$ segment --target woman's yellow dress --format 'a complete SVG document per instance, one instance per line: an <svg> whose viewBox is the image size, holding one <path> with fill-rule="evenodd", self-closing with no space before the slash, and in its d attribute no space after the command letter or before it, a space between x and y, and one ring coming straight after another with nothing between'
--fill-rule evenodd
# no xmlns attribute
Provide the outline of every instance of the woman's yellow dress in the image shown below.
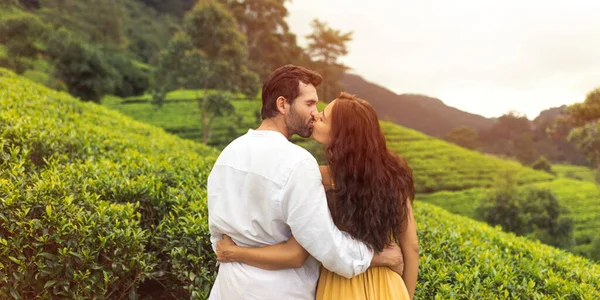
<svg viewBox="0 0 600 300"><path fill-rule="evenodd" d="M328 299L342 300L410 300L409 294L401 276L390 269L385 267L374 267L350 279L346 278L328 270L322 266L318 283L316 294L316 300L330 300Z"/></svg>
<svg viewBox="0 0 600 300"><path fill-rule="evenodd" d="M349 279L332 272L321 266L320 275L317 285L316 296L316 300L410 300L410 296L403 280L401 276L390 269L386 267L373 267L362 273ZM334 198L330 189L326 194L330 210L335 209L333 204ZM331 180L331 186L335 188L334 180Z"/></svg>

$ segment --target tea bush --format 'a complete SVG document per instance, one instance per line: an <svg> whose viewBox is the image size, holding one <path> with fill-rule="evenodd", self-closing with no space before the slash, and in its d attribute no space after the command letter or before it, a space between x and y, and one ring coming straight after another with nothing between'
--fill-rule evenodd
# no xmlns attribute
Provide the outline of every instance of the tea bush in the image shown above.
<svg viewBox="0 0 600 300"><path fill-rule="evenodd" d="M211 148L167 134L163 130L137 122L95 104L79 102L65 93L56 92L0 69L0 299L61 299L118 298L167 299L206 298L215 277L215 262L208 236L206 208L206 177L218 153ZM421 253L420 273L416 299L600 299L600 267L590 261L539 243L505 233L479 222L451 214L433 205L422 202L417 198L415 209Z"/></svg>
<svg viewBox="0 0 600 300"><path fill-rule="evenodd" d="M421 193L429 193L442 190L455 191L473 188L491 187L496 177L502 172L510 171L516 177L519 184L544 181L550 181L554 179L553 175L526 167L517 162L498 158L472 150L465 149L451 143L436 139L419 132L387 122L381 122L389 148L402 155L413 169L415 180L415 189Z"/></svg>
<svg viewBox="0 0 600 300"><path fill-rule="evenodd" d="M217 154L214 149L166 134L163 130L137 122L97 105L78 101L66 94L53 91L0 69L0 298L87 298L100 295L110 298L146 293L145 285L165 285L163 294L184 297L194 292L200 295L207 292L201 288L212 282L210 275L214 270L214 263L198 263L212 260L212 252L205 252L208 234L205 210L205 188L207 175ZM196 256L192 261L187 256Z"/></svg>
<svg viewBox="0 0 600 300"><path fill-rule="evenodd" d="M415 298L416 299L600 299L600 266L588 260L555 248L508 233L469 218L455 215L433 205L417 201L415 211L421 253L419 278Z"/></svg>

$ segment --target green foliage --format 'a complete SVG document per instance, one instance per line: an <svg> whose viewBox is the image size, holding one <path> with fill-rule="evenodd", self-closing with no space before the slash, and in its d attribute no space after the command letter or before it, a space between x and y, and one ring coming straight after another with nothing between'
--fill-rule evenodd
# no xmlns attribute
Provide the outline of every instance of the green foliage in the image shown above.
<svg viewBox="0 0 600 300"><path fill-rule="evenodd" d="M477 146L478 135L476 131L470 127L463 126L461 127L455 128L451 131L445 136L444 140L455 144L464 148L474 150Z"/></svg>
<svg viewBox="0 0 600 300"><path fill-rule="evenodd" d="M30 14L14 14L0 20L0 44L3 44L6 50L6 55L5 66L10 68L20 74L31 67L30 60L36 58L39 52L39 48L38 41L44 37L48 29L37 16Z"/></svg>
<svg viewBox="0 0 600 300"><path fill-rule="evenodd" d="M516 179L518 184L553 180L553 175L527 168L516 162L509 161L459 147L455 145L391 123L382 121L381 124L389 147L394 151L400 154L406 159L413 170L413 175L415 179L417 193L427 193L444 190L453 191L474 188L492 187L497 176L502 172L507 171L511 172Z"/></svg>
<svg viewBox="0 0 600 300"><path fill-rule="evenodd" d="M166 93L177 88L196 89L216 89L221 91L214 93L203 93L202 98L196 97L201 113L203 133L202 142L208 143L214 118L232 113L234 109L230 101L229 91L241 92L252 98L258 93L258 79L256 75L248 70L246 65L247 59L246 41L243 35L238 31L236 22L233 16L217 2L208 0L198 2L192 11L186 14L184 22L184 32L180 32L173 36L166 50L161 53L155 77L155 86L153 92L153 103L162 106Z"/></svg>
<svg viewBox="0 0 600 300"><path fill-rule="evenodd" d="M415 299L595 299L600 297L600 266L585 259L522 237L517 237L511 233L504 233L494 228L468 218L451 214L435 206L420 202L417 196L415 212L420 248L420 270Z"/></svg>
<svg viewBox="0 0 600 300"><path fill-rule="evenodd" d="M209 148L165 134L162 130L133 121L97 105L79 102L66 94L52 91L3 71L0 75L0 143L0 244L0 298L7 298L14 294L24 298L63 299L100 297L117 298L142 296L147 292L140 283L159 282L169 287L163 296L172 294L184 298L210 284L215 264L212 253L198 254L198 246L207 242L205 190L206 178L217 153ZM205 262L189 264L190 259Z"/></svg>
<svg viewBox="0 0 600 300"><path fill-rule="evenodd" d="M596 235L591 244L590 258L598 262L600 262L600 235Z"/></svg>
<svg viewBox="0 0 600 300"><path fill-rule="evenodd" d="M584 102L574 104L568 108L565 119L566 123L574 126L566 139L575 143L579 149L583 151L593 166L600 168L600 88L597 88L588 93Z"/></svg>
<svg viewBox="0 0 600 300"><path fill-rule="evenodd" d="M256 96L260 84L256 74L247 69L248 57L247 42L245 36L238 30L235 18L220 4L213 0L198 1L191 12L187 13L184 19L184 29L191 39L195 48L200 50L207 56L209 64L208 72L204 77L205 83L203 87L241 92L250 97Z"/></svg>
<svg viewBox="0 0 600 300"><path fill-rule="evenodd" d="M116 76L114 79L114 89L111 93L120 97L129 97L143 94L147 90L149 89L151 68L139 63L135 63L134 58L128 56L122 52L115 49L103 49L107 62L115 71Z"/></svg>
<svg viewBox="0 0 600 300"><path fill-rule="evenodd" d="M552 167L549 161L543 156L542 156L538 158L538 160L533 163L531 167L536 170L540 170L551 174L554 174L553 170L552 172Z"/></svg>
<svg viewBox="0 0 600 300"><path fill-rule="evenodd" d="M193 7L197 0L166 0L168 1L162 0L136 0L143 3L148 6L153 8L157 11L173 15L179 17L183 17L184 13Z"/></svg>
<svg viewBox="0 0 600 300"><path fill-rule="evenodd" d="M124 100L114 97L105 97L102 101L103 105L116 110L137 120L163 128L168 132L175 134L183 138L199 141L204 137L202 118L202 109L196 99L203 97L204 91L182 90L177 90L167 94L160 109L156 109L151 103L151 95ZM255 99L249 100L238 94L232 102L235 112L214 117L210 132L209 132L207 145L222 149L234 139L242 135L250 128L256 128L261 123L260 112L261 103Z"/></svg>
<svg viewBox="0 0 600 300"><path fill-rule="evenodd" d="M0 270L0 298L9 298L14 294L27 298L58 299L91 298L188 299L205 298L215 277L215 262L208 237L206 206L206 178L218 153L204 146L166 134L160 129L139 123L107 109L90 103L82 103L63 93L55 92L17 77L12 73L0 68L0 158L0 253ZM421 202L418 197L415 208L421 255L419 280L416 299L483 298L505 297L519 299L595 299L600 297L600 267L587 260L539 243L505 233L479 222L451 214L437 207ZM165 288L150 292L152 285Z"/></svg>
<svg viewBox="0 0 600 300"><path fill-rule="evenodd" d="M559 164L552 165L552 169L559 177L568 178L590 182L595 182L595 171L587 167L582 166L578 166Z"/></svg>
<svg viewBox="0 0 600 300"><path fill-rule="evenodd" d="M600 215L600 190L596 184L579 180L575 180L566 178L561 178L553 181L536 183L519 186L519 194L523 195L527 193L527 189L531 188L535 189L550 190L558 200L560 206L565 208L569 212L564 212L564 216L573 220L573 224L574 246L569 249L573 253L589 257L592 250L592 241L600 228L600 219L596 216ZM475 219L480 217L475 210L484 199L489 199L489 195L494 194L494 190L482 188L474 188L472 189L457 191L444 191L428 194L420 194L416 197L423 201L437 205L451 212L470 217Z"/></svg>
<svg viewBox="0 0 600 300"><path fill-rule="evenodd" d="M288 13L287 9L285 5L286 0L256 1L250 0L219 0L219 2L225 4L230 12L234 15L237 21L239 30L245 34L247 40L249 56L249 61L248 65L251 70L259 75L259 78L266 78L272 71L281 66L290 63L298 65L306 65L304 54L304 50L297 45L296 37L290 30L286 20Z"/></svg>
<svg viewBox="0 0 600 300"><path fill-rule="evenodd" d="M490 196L485 198L481 201L480 205L476 210L476 215L482 220L493 226L500 225L503 230L521 235L528 233L527 223L529 222L527 212L523 209L520 195L517 194L517 186L515 181L511 174L507 172L498 177L498 180L494 189Z"/></svg>
<svg viewBox="0 0 600 300"><path fill-rule="evenodd" d="M338 30L332 29L324 22L314 19L311 24L313 32L305 37L308 39L307 55L314 60L312 68L318 71L323 77L323 82L317 87L318 93L322 99L328 102L336 98L342 89L339 82L348 68L337 61L339 58L348 54L347 43L352 40L352 32L343 33Z"/></svg>
<svg viewBox="0 0 600 300"><path fill-rule="evenodd" d="M65 31L59 31L48 44L48 53L55 63L55 67L53 76L65 83L70 94L85 101L90 101L99 102L103 95L113 92L119 76L117 70L110 65L101 49L95 46L89 44L85 44L78 40L71 38L69 34Z"/></svg>

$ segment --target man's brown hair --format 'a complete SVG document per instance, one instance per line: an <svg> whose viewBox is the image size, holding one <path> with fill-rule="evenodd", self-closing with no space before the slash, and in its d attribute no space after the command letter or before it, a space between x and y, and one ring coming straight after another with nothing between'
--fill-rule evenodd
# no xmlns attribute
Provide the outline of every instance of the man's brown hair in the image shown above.
<svg viewBox="0 0 600 300"><path fill-rule="evenodd" d="M317 72L298 66L288 64L278 68L269 75L262 88L262 109L261 114L263 120L269 118L275 117L278 112L276 105L277 98L281 96L285 98L287 102L291 105L299 95L299 83L311 84L317 87L322 81L322 76Z"/></svg>

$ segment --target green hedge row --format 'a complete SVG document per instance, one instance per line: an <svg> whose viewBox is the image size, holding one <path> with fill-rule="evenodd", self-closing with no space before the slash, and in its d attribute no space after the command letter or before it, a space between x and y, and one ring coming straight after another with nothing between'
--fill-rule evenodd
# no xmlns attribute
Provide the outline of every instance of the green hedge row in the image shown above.
<svg viewBox="0 0 600 300"><path fill-rule="evenodd" d="M65 93L56 92L22 79L7 71L0 71L0 298L30 299L89 298L103 295L108 298L152 294L158 299L168 296L183 297L193 294L200 297L209 290L215 263L206 263L214 258L208 238L205 202L205 187L207 175L218 153L211 148L167 134L163 130L137 122L97 105L79 102Z"/></svg>
<svg viewBox="0 0 600 300"><path fill-rule="evenodd" d="M420 274L415 299L600 299L600 266L586 259L546 245L507 233L502 232L499 227L495 228L469 218L455 215L433 205L421 202L417 200L415 213L421 250Z"/></svg>
<svg viewBox="0 0 600 300"><path fill-rule="evenodd" d="M488 187L492 186L497 175L505 170L509 170L517 176L519 184L548 181L554 180L555 176L523 166L517 162L498 158L475 151L465 149L455 145L426 135L422 133L387 122L381 122L389 147L398 153L402 154L414 170L416 190L422 193L428 193L445 190L454 191L480 187Z"/></svg>

